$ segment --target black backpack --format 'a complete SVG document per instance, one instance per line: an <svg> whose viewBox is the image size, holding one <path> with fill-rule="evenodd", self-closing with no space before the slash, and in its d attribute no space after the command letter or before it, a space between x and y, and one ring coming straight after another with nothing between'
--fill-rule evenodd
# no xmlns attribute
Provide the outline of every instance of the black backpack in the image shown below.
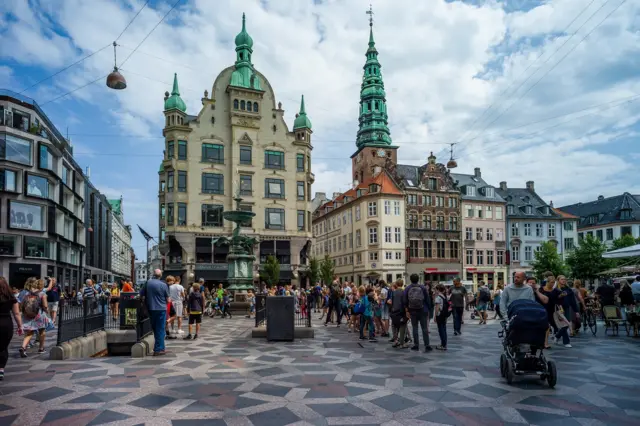
<svg viewBox="0 0 640 426"><path fill-rule="evenodd" d="M488 289L481 288L479 298L480 302L486 303L490 301L491 299L490 293Z"/></svg>
<svg viewBox="0 0 640 426"><path fill-rule="evenodd" d="M437 316L436 321L440 322L444 322L451 314L451 303L447 298L447 297L443 295L443 296L438 295L442 300L442 306L440 311Z"/></svg>

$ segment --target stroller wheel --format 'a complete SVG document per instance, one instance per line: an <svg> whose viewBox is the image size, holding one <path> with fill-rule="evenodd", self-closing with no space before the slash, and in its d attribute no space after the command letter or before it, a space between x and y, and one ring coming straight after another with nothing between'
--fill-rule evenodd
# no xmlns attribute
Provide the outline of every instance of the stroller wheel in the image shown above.
<svg viewBox="0 0 640 426"><path fill-rule="evenodd" d="M501 377L505 378L504 377L506 376L506 367L507 359L505 355L506 354L502 354L500 358L500 369Z"/></svg>
<svg viewBox="0 0 640 426"><path fill-rule="evenodd" d="M548 361L547 364L547 368L548 370L546 379L548 384L550 388L554 388L557 382L557 372L556 365L554 361Z"/></svg>
<svg viewBox="0 0 640 426"><path fill-rule="evenodd" d="M512 384L515 376L515 367L513 361L507 360L506 364L505 365L505 377L507 381L508 384Z"/></svg>

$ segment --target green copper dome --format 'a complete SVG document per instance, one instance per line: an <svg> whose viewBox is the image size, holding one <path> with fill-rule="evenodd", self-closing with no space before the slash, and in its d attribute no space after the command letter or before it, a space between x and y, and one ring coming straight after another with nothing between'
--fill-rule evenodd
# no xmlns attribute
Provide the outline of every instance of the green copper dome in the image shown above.
<svg viewBox="0 0 640 426"><path fill-rule="evenodd" d="M304 95L302 95L301 100L300 110L297 116L294 121L293 129L295 130L307 128L308 129L312 129L312 125L310 119L308 118L305 110Z"/></svg>
<svg viewBox="0 0 640 426"><path fill-rule="evenodd" d="M235 43L236 47L247 46L250 50L253 45L253 41L251 37L246 30L246 18L243 12L242 23L242 28L241 32L237 35L235 39Z"/></svg>
<svg viewBox="0 0 640 426"><path fill-rule="evenodd" d="M173 109L177 109L183 112L186 112L186 105L180 96L178 85L177 74L174 74L174 79L172 93L171 91L171 96L166 99L164 105L164 110L167 111Z"/></svg>

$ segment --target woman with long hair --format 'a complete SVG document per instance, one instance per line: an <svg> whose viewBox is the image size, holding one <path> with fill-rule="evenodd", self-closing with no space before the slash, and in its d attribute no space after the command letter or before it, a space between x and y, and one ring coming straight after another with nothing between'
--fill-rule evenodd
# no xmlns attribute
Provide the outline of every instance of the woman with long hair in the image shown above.
<svg viewBox="0 0 640 426"><path fill-rule="evenodd" d="M8 348L13 336L14 327L13 318L17 326L17 334L21 335L23 331L22 324L22 320L20 315L18 303L7 281L4 277L0 277L0 381L4 379L4 372L8 359Z"/></svg>
<svg viewBox="0 0 640 426"><path fill-rule="evenodd" d="M47 324L47 318L46 313L48 309L47 298L43 291L44 287L44 280L41 279L33 282L30 286L30 293L23 299L22 304L23 328L25 331L25 335L22 346L19 350L20 355L23 359L27 357L26 350L33 335L37 332L38 336L39 348L38 353L41 354L45 353L45 331Z"/></svg>

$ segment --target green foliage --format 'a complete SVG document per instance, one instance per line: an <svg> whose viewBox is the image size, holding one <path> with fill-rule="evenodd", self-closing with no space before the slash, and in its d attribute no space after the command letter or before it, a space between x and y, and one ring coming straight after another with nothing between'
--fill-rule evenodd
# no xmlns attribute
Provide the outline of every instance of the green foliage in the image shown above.
<svg viewBox="0 0 640 426"><path fill-rule="evenodd" d="M280 266L279 262L276 257L272 256L268 256L264 265L263 271L264 271L263 277L268 286L271 287L278 284L280 276Z"/></svg>
<svg viewBox="0 0 640 426"><path fill-rule="evenodd" d="M320 276L325 285L331 284L334 274L335 268L333 262L329 256L330 255L326 255L320 263Z"/></svg>
<svg viewBox="0 0 640 426"><path fill-rule="evenodd" d="M572 278L587 279L592 280L596 278L600 272L602 272L611 267L611 262L607 259L602 258L602 254L606 251L606 246L592 235L588 234L569 255L567 259L567 265L569 266Z"/></svg>
<svg viewBox="0 0 640 426"><path fill-rule="evenodd" d="M319 281L321 277L321 273L320 269L321 261L314 257L309 258L309 272L311 284L313 287Z"/></svg>
<svg viewBox="0 0 640 426"><path fill-rule="evenodd" d="M541 243L540 250L534 253L534 259L531 264L535 276L542 281L544 272L551 271L556 277L559 275L564 275L566 270L566 266L560 255L558 254L556 244L548 241Z"/></svg>

